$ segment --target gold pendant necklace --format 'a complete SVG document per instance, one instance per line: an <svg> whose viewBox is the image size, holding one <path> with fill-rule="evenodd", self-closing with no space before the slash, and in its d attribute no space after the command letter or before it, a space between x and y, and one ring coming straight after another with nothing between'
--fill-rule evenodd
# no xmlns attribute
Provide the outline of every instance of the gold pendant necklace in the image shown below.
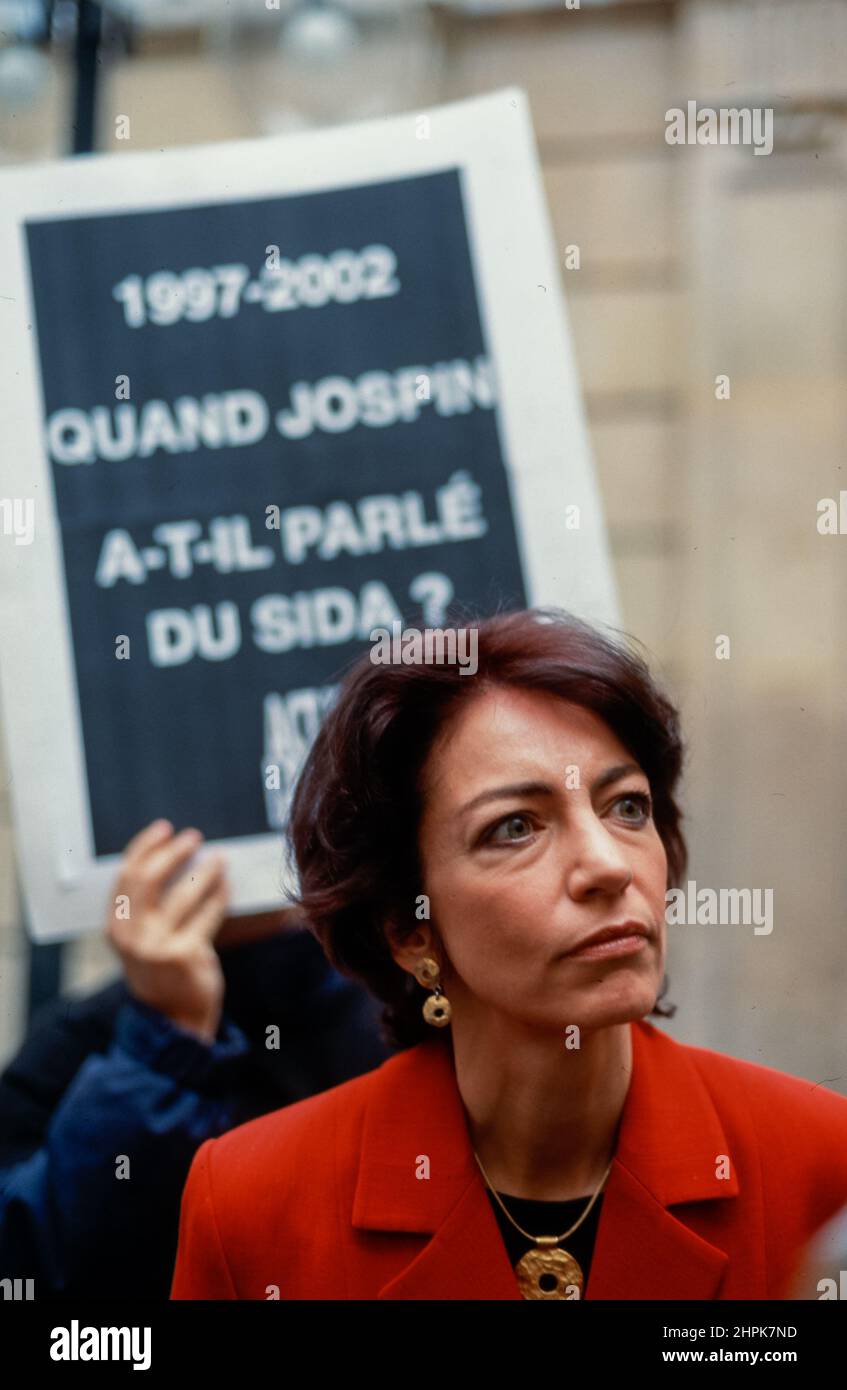
<svg viewBox="0 0 847 1390"><path fill-rule="evenodd" d="M516 1274L523 1299L572 1299L576 1288L576 1299L581 1299L584 1282L583 1272L577 1260L566 1250L559 1248L560 1242L572 1234L588 1216L604 1185L611 1168L610 1163L583 1213L571 1227L560 1236L535 1236L523 1229L509 1212L488 1178L478 1154L473 1152L486 1184L511 1224L526 1238L533 1242L534 1248L526 1252L516 1265Z"/></svg>

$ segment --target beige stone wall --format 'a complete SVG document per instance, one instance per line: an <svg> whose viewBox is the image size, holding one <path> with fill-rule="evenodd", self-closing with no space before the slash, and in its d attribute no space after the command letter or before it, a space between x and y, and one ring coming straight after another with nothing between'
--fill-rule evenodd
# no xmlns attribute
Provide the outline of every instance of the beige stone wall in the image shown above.
<svg viewBox="0 0 847 1390"><path fill-rule="evenodd" d="M847 6L833 0L691 0L679 3L469 20L443 14L413 16L393 32L374 31L342 74L315 80L267 43L155 45L111 71L102 115L105 145L116 114L131 115L134 148L156 148L295 128L302 118L323 123L414 108L518 83L529 93L557 244L580 246L581 269L563 273L628 630L641 639L681 703L692 755L686 793L693 879L702 887L773 888L775 925L769 938L737 925L671 930L670 971L678 1015L665 1028L682 1038L803 1075L847 1093L845 998L847 960L840 825L844 817L845 537L820 537L815 526L817 500L847 486L844 457L847 324L845 154ZM777 107L777 148L767 159L739 149L674 148L664 142L665 111L693 99L701 105L765 105ZM0 896L0 1056L19 1036L23 958L12 891ZM45 109L19 124L3 158L24 159L57 150L66 77L58 67ZM69 950L68 983L80 988L114 969L100 944L90 940ZM9 806L0 801L0 854L10 863ZM731 399L715 400L717 374L730 375ZM715 639L730 636L731 660L715 660Z"/></svg>

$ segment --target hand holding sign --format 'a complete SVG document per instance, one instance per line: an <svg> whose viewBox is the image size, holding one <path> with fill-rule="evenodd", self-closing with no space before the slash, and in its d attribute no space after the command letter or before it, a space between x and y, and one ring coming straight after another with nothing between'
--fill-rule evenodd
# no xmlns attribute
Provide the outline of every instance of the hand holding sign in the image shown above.
<svg viewBox="0 0 847 1390"><path fill-rule="evenodd" d="M127 846L115 888L112 912L107 924L107 935L121 959L130 993L204 1041L213 1043L220 1023L225 980L212 942L225 918L229 898L223 855L215 854L174 881L174 876L187 866L203 838L199 831L190 829L176 836L168 821L155 821L138 834Z"/></svg>

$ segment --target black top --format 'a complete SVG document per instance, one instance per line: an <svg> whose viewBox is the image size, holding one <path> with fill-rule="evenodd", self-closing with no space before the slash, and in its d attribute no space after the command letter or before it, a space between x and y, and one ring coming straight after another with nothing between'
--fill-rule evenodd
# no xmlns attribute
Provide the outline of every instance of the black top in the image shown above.
<svg viewBox="0 0 847 1390"><path fill-rule="evenodd" d="M511 1215L525 1230L535 1235L559 1235L570 1227L585 1210L589 1200L588 1196L566 1201L544 1201L522 1198L506 1193L497 1193ZM588 1290L590 1268L603 1201L601 1192L583 1223L559 1246L577 1260L582 1269L584 1281L581 1297L585 1297ZM486 1189L503 1238L510 1261L513 1267L534 1244L520 1233L506 1217L490 1190Z"/></svg>

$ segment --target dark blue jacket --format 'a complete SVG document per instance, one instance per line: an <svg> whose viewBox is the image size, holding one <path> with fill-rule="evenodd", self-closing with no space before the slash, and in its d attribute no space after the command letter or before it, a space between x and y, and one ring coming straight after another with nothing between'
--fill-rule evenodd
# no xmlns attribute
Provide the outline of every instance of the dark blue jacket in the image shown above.
<svg viewBox="0 0 847 1390"><path fill-rule="evenodd" d="M327 1089L378 1066L391 1052L379 1025L381 1006L358 985L332 969L312 934L295 928L270 939L221 950L226 986L223 1017L216 1042L209 1046L134 999L121 979L87 998L57 1000L40 1011L20 1051L0 1077L0 1276L35 1280L35 1298L68 1296L167 1299L175 1255L181 1194L193 1155L203 1141L249 1119ZM279 1028L279 1049L267 1045L273 1025Z"/></svg>

